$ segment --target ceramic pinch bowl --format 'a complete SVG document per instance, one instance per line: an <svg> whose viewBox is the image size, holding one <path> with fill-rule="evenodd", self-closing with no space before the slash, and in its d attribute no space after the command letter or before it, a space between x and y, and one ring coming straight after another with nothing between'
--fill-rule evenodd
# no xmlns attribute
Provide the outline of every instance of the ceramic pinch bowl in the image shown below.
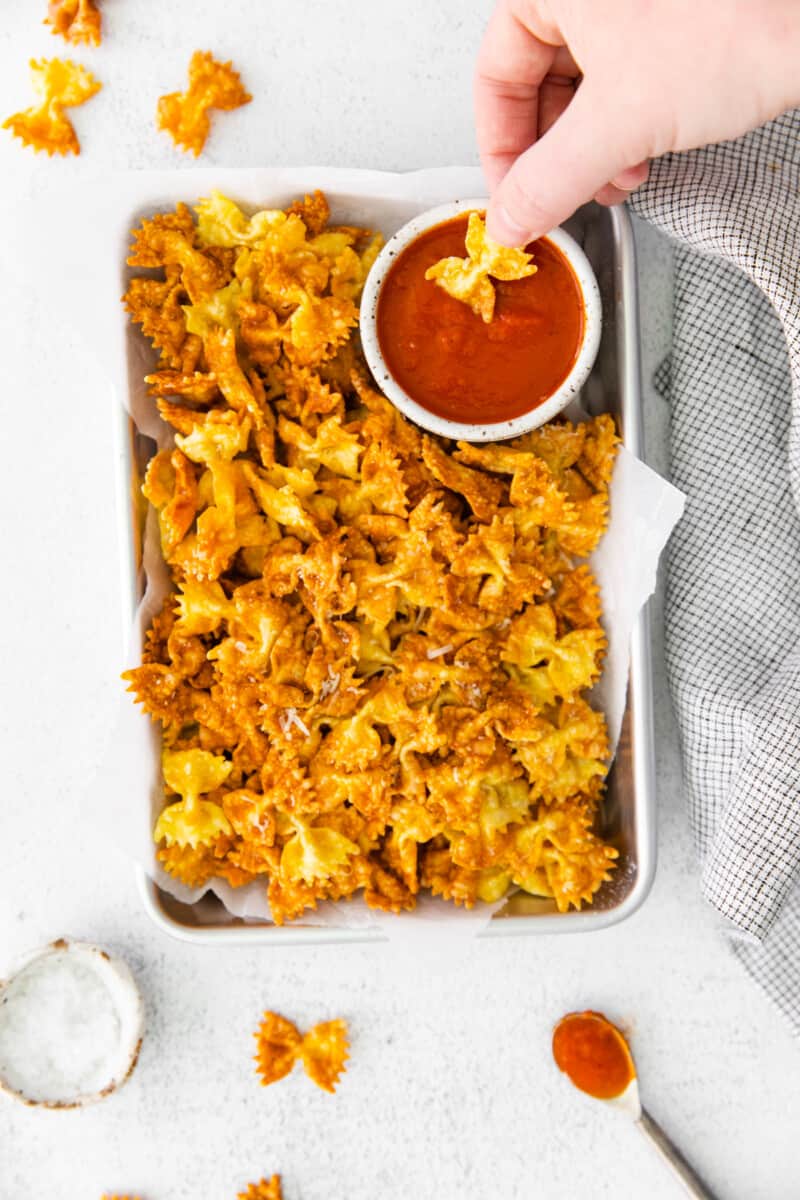
<svg viewBox="0 0 800 1200"><path fill-rule="evenodd" d="M431 432L450 439L474 442L498 441L517 437L542 425L556 416L575 399L590 373L599 349L602 321L602 306L598 284L588 258L573 237L560 227L550 231L545 237L568 262L582 298L584 319L582 336L576 356L565 378L548 396L520 415L504 420L483 424L457 421L438 414L423 406L394 378L383 356L378 335L378 314L383 286L388 274L401 252L422 234L436 226L475 210L484 212L488 202L485 198L460 200L437 206L419 214L398 230L387 242L369 272L362 295L360 315L360 332L365 357L379 387L394 405L413 422Z"/></svg>
<svg viewBox="0 0 800 1200"><path fill-rule="evenodd" d="M0 1089L26 1105L60 1109L80 1107L112 1095L130 1076L137 1061L143 1034L143 1006L136 983L126 963L96 945L62 938L27 956L7 979L0 982Z"/></svg>

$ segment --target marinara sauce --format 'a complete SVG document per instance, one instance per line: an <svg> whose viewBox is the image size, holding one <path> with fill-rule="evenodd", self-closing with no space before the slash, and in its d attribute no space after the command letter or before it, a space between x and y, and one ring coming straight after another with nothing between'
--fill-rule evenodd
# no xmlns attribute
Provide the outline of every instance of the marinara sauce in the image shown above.
<svg viewBox="0 0 800 1200"><path fill-rule="evenodd" d="M554 1028L552 1043L553 1056L558 1067L568 1075L573 1084L581 1090L598 1099L611 1099L621 1094L635 1077L634 1063L623 1034L599 1012L568 1013Z"/></svg>
<svg viewBox="0 0 800 1200"><path fill-rule="evenodd" d="M433 413L452 420L480 424L500 422L530 411L549 397L570 373L582 342L585 316L580 286L565 256L545 237L527 247L538 269L534 275L512 282L492 281L497 294L493 320L487 324L466 304L448 295L434 280L425 280L425 271L444 256L466 257L465 240L468 218L466 214L428 229L400 252L384 279L377 310L377 335L384 361L392 376L409 396Z"/></svg>

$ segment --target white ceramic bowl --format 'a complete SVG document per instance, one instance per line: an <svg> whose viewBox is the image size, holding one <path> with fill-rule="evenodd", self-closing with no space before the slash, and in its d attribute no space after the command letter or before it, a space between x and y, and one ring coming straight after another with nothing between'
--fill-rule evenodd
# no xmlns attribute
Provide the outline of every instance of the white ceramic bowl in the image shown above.
<svg viewBox="0 0 800 1200"><path fill-rule="evenodd" d="M555 228L546 237L568 260L580 287L585 314L583 339L574 364L561 385L544 401L529 411L506 421L484 424L456 422L433 413L415 401L392 376L382 356L377 334L377 312L383 283L398 254L417 237L430 228L471 210L486 210L487 199L466 199L438 206L421 213L406 224L391 237L376 260L366 281L361 302L360 331L365 357L377 382L385 394L408 418L431 432L451 439L475 442L496 441L516 437L543 424L557 415L574 399L590 373L599 347L602 318L602 308L598 285L589 261L578 243L561 228Z"/></svg>
<svg viewBox="0 0 800 1200"><path fill-rule="evenodd" d="M109 1096L129 1078L137 1062L144 1026L144 1011L137 985L126 963L98 946L62 938L26 956L7 979L0 981L0 1090L28 1105L58 1109L80 1107Z"/></svg>

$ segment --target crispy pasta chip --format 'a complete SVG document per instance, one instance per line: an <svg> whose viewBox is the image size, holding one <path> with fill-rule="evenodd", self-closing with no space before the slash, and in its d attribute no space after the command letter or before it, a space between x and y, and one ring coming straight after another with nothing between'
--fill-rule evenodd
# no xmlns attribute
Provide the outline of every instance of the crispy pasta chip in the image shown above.
<svg viewBox="0 0 800 1200"><path fill-rule="evenodd" d="M290 1073L298 1059L302 1061L309 1078L324 1090L333 1093L348 1056L347 1026L343 1020L337 1019L317 1024L305 1036L301 1036L296 1026L289 1020L275 1013L266 1011L259 1028L254 1035L257 1045L256 1061L258 1074L264 1087L276 1082Z"/></svg>
<svg viewBox="0 0 800 1200"><path fill-rule="evenodd" d="M101 26L102 16L95 0L49 0L48 13L44 23L51 26L52 33L60 35L67 41L76 45L84 43L99 46L101 42Z"/></svg>
<svg viewBox="0 0 800 1200"><path fill-rule="evenodd" d="M157 111L157 126L169 133L178 147L197 156L201 153L210 130L209 109L229 111L248 103L252 98L242 85L240 78L230 62L220 63L209 52L196 51L190 60L188 89L184 92L171 93L160 98Z"/></svg>
<svg viewBox="0 0 800 1200"><path fill-rule="evenodd" d="M496 295L490 277L505 281L518 280L534 274L538 270L532 261L532 255L522 250L505 247L487 236L484 218L477 212L470 212L466 237L467 258L449 257L441 260L426 270L425 279L433 281L452 297L468 305L484 322L489 323L493 319Z"/></svg>
<svg viewBox="0 0 800 1200"><path fill-rule="evenodd" d="M262 1178L258 1183L250 1183L244 1192L238 1193L238 1200L282 1200L281 1177L275 1173L269 1180Z"/></svg>
<svg viewBox="0 0 800 1200"><path fill-rule="evenodd" d="M597 583L584 557L595 547L607 520L609 483L618 440L611 419L552 423L509 444L454 446L416 430L368 381L357 337L358 297L376 243L367 229L329 224L328 200L316 192L287 207L248 213L219 192L196 205L146 217L136 232L129 263L150 273L132 277L125 303L161 357L146 383L174 439L149 462L143 490L155 516L175 592L151 623L141 666L125 674L133 695L163 728L164 807L153 831L160 865L187 886L202 888L217 880L263 888L275 923L293 921L319 904L361 895L368 906L390 913L413 909L423 890L467 908L522 886L565 910L590 903L615 866L615 852L602 840L602 789L610 758L605 720L587 699L607 650ZM299 1056L318 1085L332 1090L347 1052L343 1024L326 1022L303 1038L291 1024L268 1013L258 1036L264 1082L283 1077ZM472 236L466 249L486 266L485 243Z"/></svg>
<svg viewBox="0 0 800 1200"><path fill-rule="evenodd" d="M268 1011L263 1014L262 1022L254 1035L257 1045L256 1061L258 1074L264 1087L281 1079L291 1072L300 1053L302 1038L297 1028L292 1022L276 1013Z"/></svg>
<svg viewBox="0 0 800 1200"><path fill-rule="evenodd" d="M343 1019L336 1019L315 1025L303 1038L300 1052L307 1075L321 1088L332 1093L344 1068L348 1053L347 1027Z"/></svg>
<svg viewBox="0 0 800 1200"><path fill-rule="evenodd" d="M330 217L330 208L326 197L319 189L312 194L308 194L301 200L294 201L286 210L287 215L295 214L300 217L310 234L316 236L321 234L327 225Z"/></svg>
<svg viewBox="0 0 800 1200"><path fill-rule="evenodd" d="M36 151L45 150L50 157L54 154L80 153L80 145L74 127L64 112L64 108L82 105L99 91L102 85L83 67L68 60L50 59L31 60L30 65L33 87L40 100L39 104L6 119L2 125Z"/></svg>

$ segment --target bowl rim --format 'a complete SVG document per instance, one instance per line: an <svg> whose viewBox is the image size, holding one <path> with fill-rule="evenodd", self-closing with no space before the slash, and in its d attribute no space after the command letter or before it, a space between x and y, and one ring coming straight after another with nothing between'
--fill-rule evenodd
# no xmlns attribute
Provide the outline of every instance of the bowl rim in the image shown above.
<svg viewBox="0 0 800 1200"><path fill-rule="evenodd" d="M487 198L469 198L448 202L420 212L394 233L381 250L367 276L361 298L360 331L363 350L371 371L381 389L395 406L414 423L435 434L452 439L476 442L507 440L537 428L557 415L575 399L590 373L598 353L602 324L602 305L598 283L587 256L574 238L560 226L544 235L566 258L576 278L584 303L584 332L577 356L566 378L547 399L532 409L511 419L489 423L458 422L431 412L406 392L391 374L382 354L377 334L377 315L383 283L397 255L425 231L467 212L487 209Z"/></svg>

